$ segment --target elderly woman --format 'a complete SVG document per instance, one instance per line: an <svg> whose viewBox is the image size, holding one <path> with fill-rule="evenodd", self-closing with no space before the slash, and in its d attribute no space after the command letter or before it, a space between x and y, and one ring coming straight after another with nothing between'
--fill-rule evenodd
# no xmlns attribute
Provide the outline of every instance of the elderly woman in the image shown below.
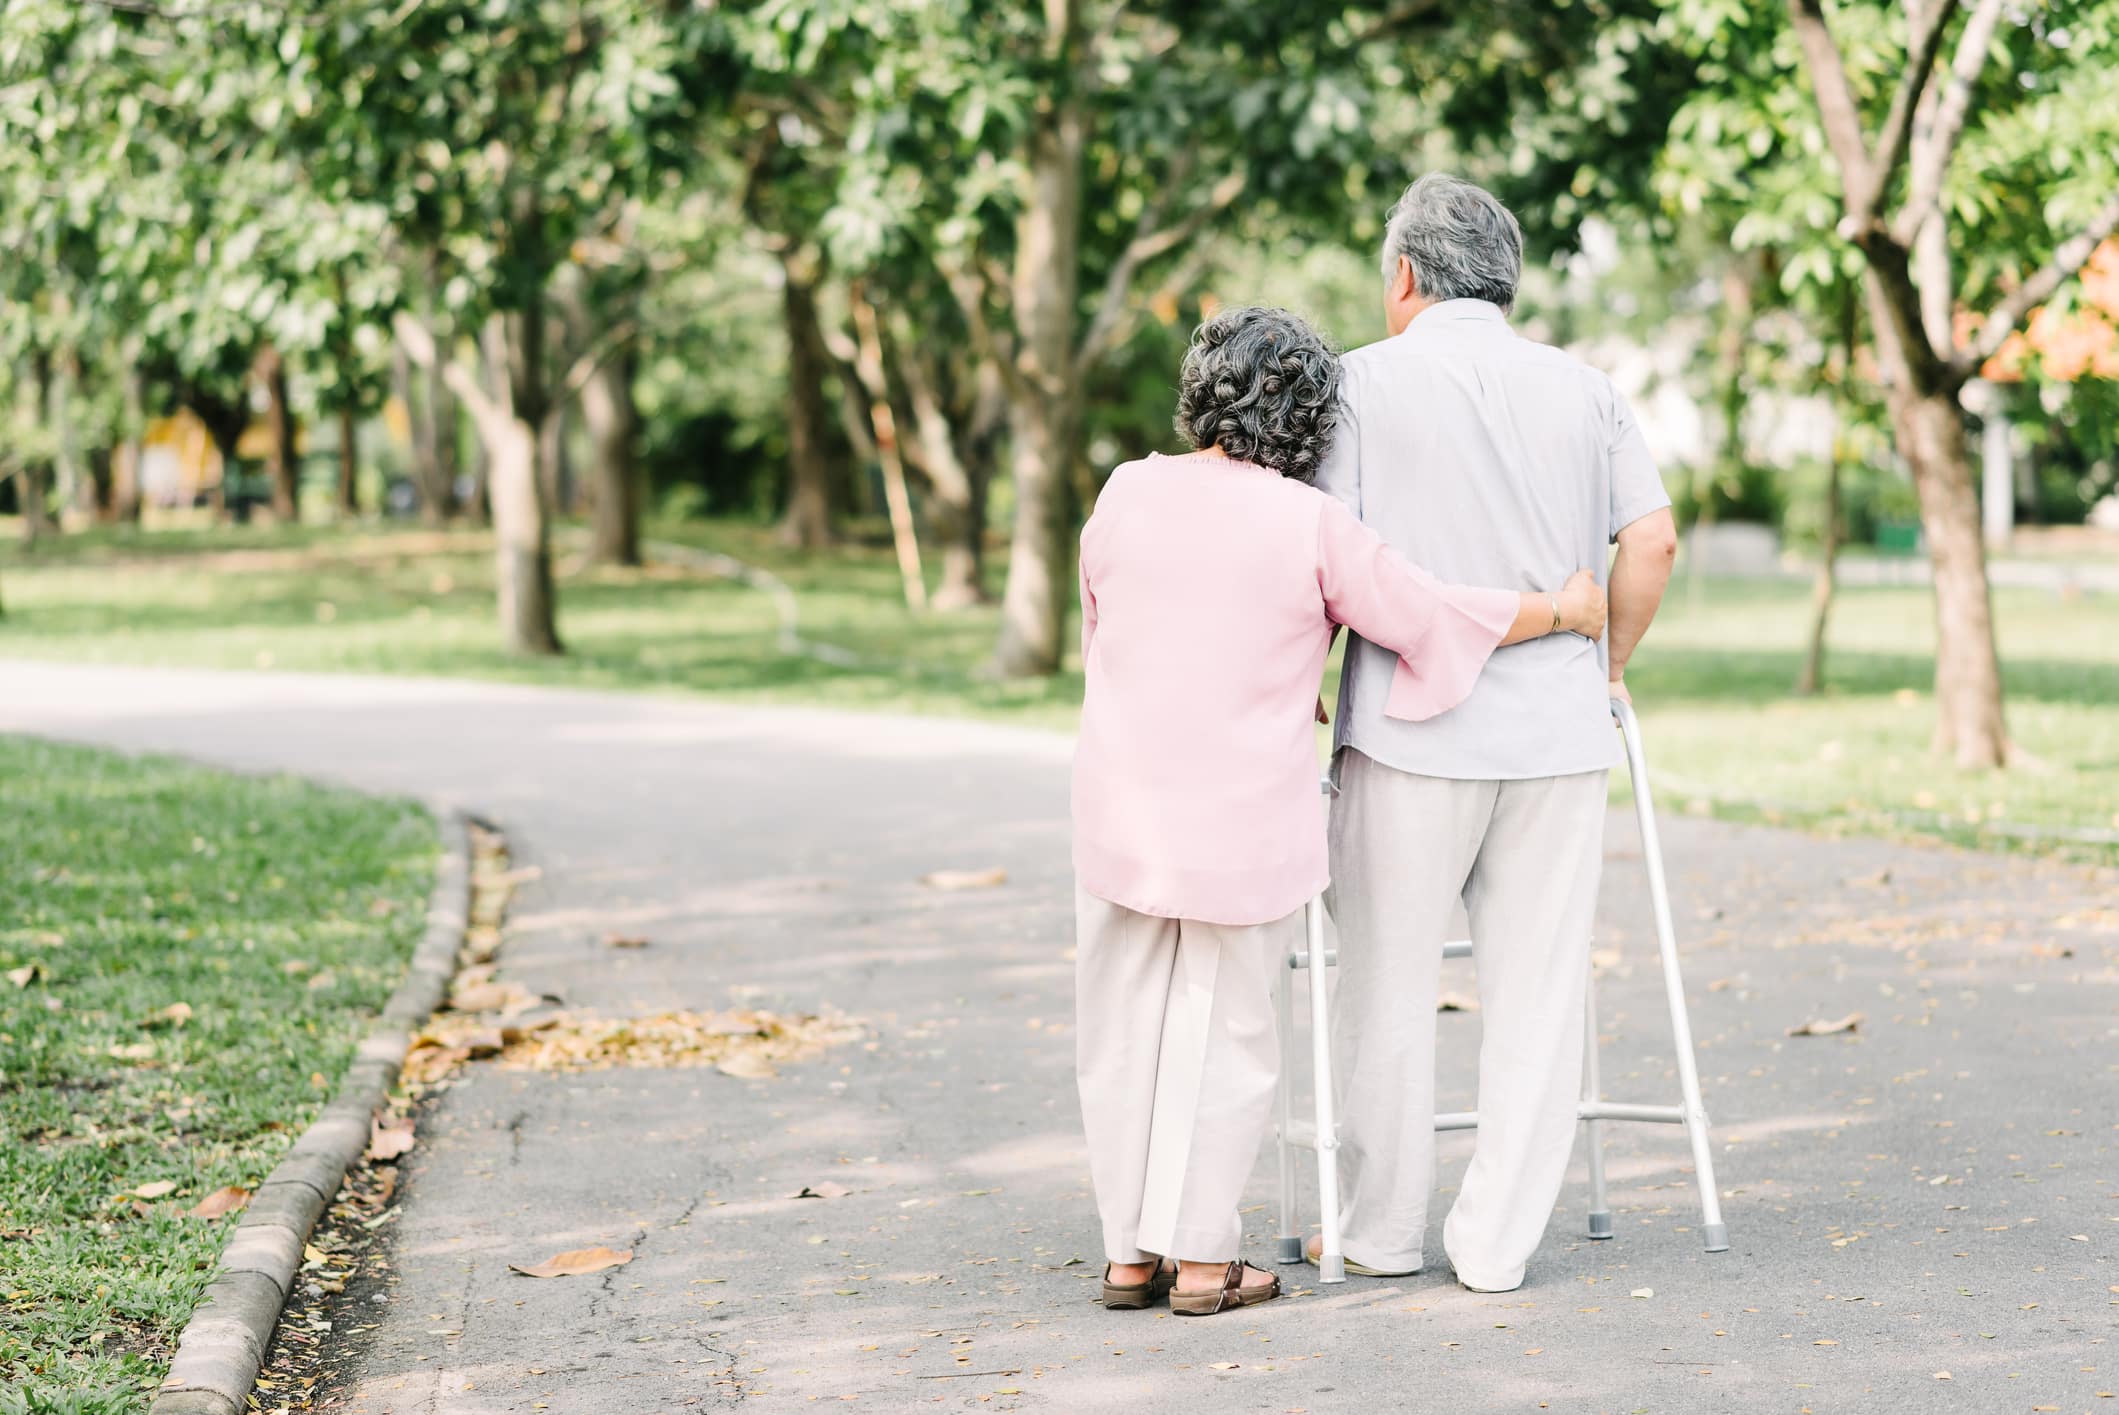
<svg viewBox="0 0 2119 1415"><path fill-rule="evenodd" d="M1112 474L1080 539L1086 696L1073 778L1074 863L1077 875L1078 1080L1108 1263L1102 1294L1107 1308L1145 1308L1167 1292L1177 1314L1206 1315L1279 1296L1278 1278L1241 1262L1238 1202L1264 1134L1279 1061L1271 997L1275 964L1301 935L1301 908L1327 884L1327 853L1312 726L1320 675L1337 624L1400 654L1388 711L1418 721L1461 702L1496 646L1559 631L1602 634L1604 596L1585 572L1554 594L1446 586L1399 557L1337 501L1309 485L1334 433L1339 368L1332 349L1302 321L1283 311L1248 307L1219 313L1199 327L1183 364L1176 426L1196 451L1126 463Z"/></svg>

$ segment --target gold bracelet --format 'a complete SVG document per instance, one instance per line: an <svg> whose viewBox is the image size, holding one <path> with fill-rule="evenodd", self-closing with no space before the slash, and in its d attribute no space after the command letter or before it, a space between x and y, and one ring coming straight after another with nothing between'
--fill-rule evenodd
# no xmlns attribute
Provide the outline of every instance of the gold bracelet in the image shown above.
<svg viewBox="0 0 2119 1415"><path fill-rule="evenodd" d="M1549 594L1553 609L1553 618L1550 633L1562 632L1563 622L1560 600L1557 594Z"/></svg>

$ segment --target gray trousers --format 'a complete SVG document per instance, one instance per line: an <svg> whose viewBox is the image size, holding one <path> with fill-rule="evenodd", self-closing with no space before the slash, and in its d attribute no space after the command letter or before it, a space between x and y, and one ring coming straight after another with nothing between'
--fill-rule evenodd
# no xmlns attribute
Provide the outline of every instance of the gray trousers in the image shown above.
<svg viewBox="0 0 2119 1415"><path fill-rule="evenodd" d="M1339 1097L1344 1248L1348 1258L1385 1272L1418 1270L1435 1167L1435 1046L1441 950L1460 899L1469 917L1481 1011L1476 1150L1444 1226L1444 1248L1461 1281L1495 1292L1518 1286L1551 1214L1573 1145L1580 1082L1587 955L1600 876L1608 772L1508 781L1455 780L1404 774L1347 749L1335 764L1339 790L1330 818L1332 888L1326 899L1340 937L1333 1040Z"/></svg>
<svg viewBox="0 0 2119 1415"><path fill-rule="evenodd" d="M1276 968L1302 935L1302 913L1265 925L1234 927L1145 915L1077 890L1077 1051L1078 1085L1107 1260L1128 1264L1161 1256L1202 1263L1236 1259L1242 1238L1238 1204L1270 1121L1280 1058L1272 997Z"/></svg>

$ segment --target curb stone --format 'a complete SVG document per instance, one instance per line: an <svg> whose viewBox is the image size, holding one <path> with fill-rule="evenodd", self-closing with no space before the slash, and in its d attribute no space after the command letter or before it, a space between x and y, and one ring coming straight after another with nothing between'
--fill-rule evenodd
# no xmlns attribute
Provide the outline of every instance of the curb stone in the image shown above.
<svg viewBox="0 0 2119 1415"><path fill-rule="evenodd" d="M224 1247L216 1274L183 1330L169 1371L150 1407L150 1415L242 1415L285 1301L298 1272L308 1235L370 1139L370 1118L393 1084L415 1031L442 1004L468 924L470 901L469 821L461 811L430 806L441 828L444 843L427 911L426 929L401 980L324 1109L256 1190Z"/></svg>

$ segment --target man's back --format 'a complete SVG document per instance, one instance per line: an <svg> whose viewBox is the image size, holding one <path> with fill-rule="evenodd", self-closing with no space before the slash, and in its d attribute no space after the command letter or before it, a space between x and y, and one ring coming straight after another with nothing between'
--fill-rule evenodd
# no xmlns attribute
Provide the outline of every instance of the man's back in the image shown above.
<svg viewBox="0 0 2119 1415"><path fill-rule="evenodd" d="M1558 350L1516 336L1497 307L1480 300L1448 300L1423 310L1400 335L1345 355L1342 423L1318 482L1417 564L1445 580L1530 590L1557 585L1576 569L1591 568L1604 579L1611 537L1632 521L1670 503L1631 415L1604 375ZM1452 711L1419 724L1390 719L1383 712L1396 656L1356 637L1349 643L1335 739L1398 771L1462 779L1517 779L1608 769L1619 757L1606 705L1606 677L1601 646L1575 635L1553 635L1496 652L1472 696Z"/></svg>

